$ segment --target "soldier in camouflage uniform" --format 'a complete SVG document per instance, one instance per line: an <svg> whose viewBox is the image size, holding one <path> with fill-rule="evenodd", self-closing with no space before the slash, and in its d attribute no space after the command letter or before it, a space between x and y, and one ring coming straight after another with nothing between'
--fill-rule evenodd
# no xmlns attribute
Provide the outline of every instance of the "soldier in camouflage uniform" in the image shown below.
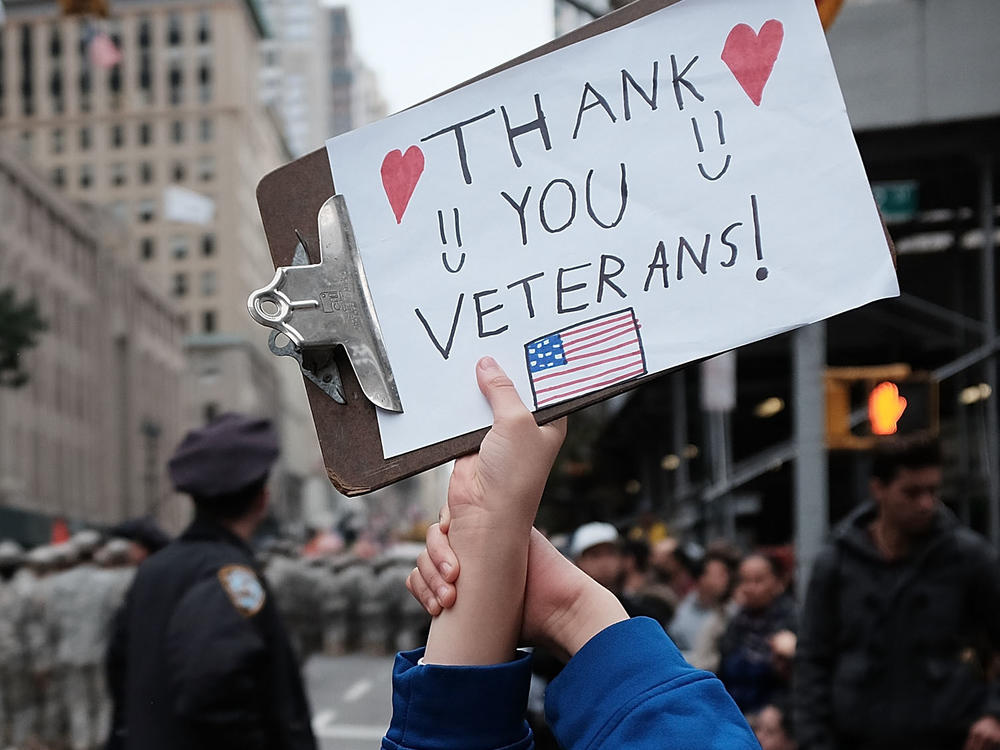
<svg viewBox="0 0 1000 750"><path fill-rule="evenodd" d="M349 651L355 651L361 649L363 624L362 609L364 600L371 595L375 580L375 574L370 560L364 559L351 552L341 570L340 574L347 601L347 642Z"/></svg>
<svg viewBox="0 0 1000 750"><path fill-rule="evenodd" d="M41 581L40 590L44 602L45 662L45 677L42 681L42 741L49 746L64 747L68 745L70 712L74 702L68 692L68 684L79 631L87 626L83 616L76 614L86 595L90 565L81 566L80 549L71 540L57 545L53 549L56 570Z"/></svg>
<svg viewBox="0 0 1000 750"><path fill-rule="evenodd" d="M12 579L24 558L22 547L11 541L2 541L0 545L0 746L7 747L12 740L11 736L15 697L11 690L16 671L21 668L21 646L15 618L16 614L15 593Z"/></svg>
<svg viewBox="0 0 1000 750"><path fill-rule="evenodd" d="M10 742L14 747L21 747L31 740L37 740L41 731L44 688L51 651L45 617L45 582L54 569L55 561L53 550L50 546L41 546L33 549L25 555L25 564L12 579L11 614L21 651L19 661L15 662L8 688L12 716Z"/></svg>
<svg viewBox="0 0 1000 750"><path fill-rule="evenodd" d="M341 573L341 567L335 559L327 560L324 566L324 576L321 582L319 592L322 610L323 636L323 653L333 656L344 654L347 649L347 636L349 597L344 585L344 579Z"/></svg>
<svg viewBox="0 0 1000 750"><path fill-rule="evenodd" d="M59 728L58 740L73 750L92 750L99 742L96 725L99 698L103 694L101 667L107 634L102 625L101 610L104 603L98 575L99 570L93 561L93 556L101 541L97 532L83 531L74 536L68 543L76 560L74 566L54 575L52 582L53 594L51 612L57 639L55 663L53 673L53 700Z"/></svg>
<svg viewBox="0 0 1000 750"><path fill-rule="evenodd" d="M414 649L425 643L430 622L430 618L420 603L407 592L405 583L408 576L416 564L416 557L419 552L412 553L401 544L398 553L392 554L388 563L380 575L380 581L387 592L390 624L392 623L388 648L390 653Z"/></svg>

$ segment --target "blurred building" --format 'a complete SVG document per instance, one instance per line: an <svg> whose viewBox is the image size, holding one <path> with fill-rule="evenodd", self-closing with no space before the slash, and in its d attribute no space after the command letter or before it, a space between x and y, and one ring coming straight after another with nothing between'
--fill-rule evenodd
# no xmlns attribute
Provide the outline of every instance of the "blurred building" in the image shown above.
<svg viewBox="0 0 1000 750"><path fill-rule="evenodd" d="M321 147L329 135L327 123L331 90L329 83L330 37L326 32L330 10L315 0L262 0L260 7L271 33L261 44L260 86L262 103L274 107L281 119L283 131L292 155L298 157Z"/></svg>
<svg viewBox="0 0 1000 750"><path fill-rule="evenodd" d="M274 274L253 191L260 177L290 159L280 114L262 105L259 93L260 46L268 32L255 0L202 1L186 3L113 0L108 20L64 16L54 0L6 0L7 17L0 34L0 134L20 144L21 150L73 200L107 209L131 229L131 242L118 249L121 259L136 263L143 278L173 301L181 315L187 361L184 373L181 425L185 430L229 409L279 418L284 443L283 462L275 474L276 489L299 486L285 475L314 472L319 453L299 375L293 362L279 362L266 350L267 332L249 319L245 305L249 291L263 285ZM96 65L89 42L95 32L106 32L123 56L120 64ZM292 508L296 502L276 492L279 507Z"/></svg>
<svg viewBox="0 0 1000 750"><path fill-rule="evenodd" d="M375 74L368 68L355 52L348 8L343 5L329 8L329 42L330 62L329 69L330 94L327 129L329 137L347 132L384 117L388 114L387 105L379 91Z"/></svg>
<svg viewBox="0 0 1000 750"><path fill-rule="evenodd" d="M576 28L592 21L597 17L613 10L611 0L554 0L555 36L561 36Z"/></svg>
<svg viewBox="0 0 1000 750"><path fill-rule="evenodd" d="M116 258L117 245L128 241L128 234L107 216L71 202L5 144L0 141L0 283L14 288L21 299L36 298L48 326L38 346L23 354L31 380L21 389L0 388L0 525L6 534L36 541L46 537L51 518L107 524L130 516L156 513L167 526L176 526L184 514L165 477L165 457L181 435L180 383L184 365L180 316L173 302L143 279L133 266Z"/></svg>

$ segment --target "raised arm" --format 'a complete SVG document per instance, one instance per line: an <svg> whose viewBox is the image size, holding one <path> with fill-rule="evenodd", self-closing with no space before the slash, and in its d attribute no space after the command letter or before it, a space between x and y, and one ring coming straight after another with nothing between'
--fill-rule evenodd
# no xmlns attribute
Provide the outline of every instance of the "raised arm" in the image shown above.
<svg viewBox="0 0 1000 750"><path fill-rule="evenodd" d="M529 535L548 474L565 435L565 420L539 427L520 399L511 381L492 358L482 358L476 369L477 380L494 413L494 423L477 453L457 460L448 491L449 534L452 548L461 562L455 606L436 617L432 623L424 661L432 664L473 665L497 664L514 658L521 626L521 612L527 566Z"/></svg>

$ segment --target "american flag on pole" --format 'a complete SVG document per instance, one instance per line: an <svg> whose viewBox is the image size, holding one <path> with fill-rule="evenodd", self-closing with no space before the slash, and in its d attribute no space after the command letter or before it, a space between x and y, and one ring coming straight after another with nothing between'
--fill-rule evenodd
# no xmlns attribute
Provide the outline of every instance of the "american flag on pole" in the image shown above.
<svg viewBox="0 0 1000 750"><path fill-rule="evenodd" d="M639 325L632 308L623 310L579 323L535 340L525 345L526 360L536 409L550 405L646 374L647 370L639 330Z"/></svg>
<svg viewBox="0 0 1000 750"><path fill-rule="evenodd" d="M97 68L107 70L113 68L122 61L122 54L108 34L98 31L90 39L87 47L89 60Z"/></svg>

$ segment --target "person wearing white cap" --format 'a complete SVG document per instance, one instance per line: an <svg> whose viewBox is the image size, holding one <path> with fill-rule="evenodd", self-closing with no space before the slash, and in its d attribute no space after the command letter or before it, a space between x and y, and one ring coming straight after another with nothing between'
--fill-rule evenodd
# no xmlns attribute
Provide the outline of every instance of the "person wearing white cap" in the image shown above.
<svg viewBox="0 0 1000 750"><path fill-rule="evenodd" d="M618 531L613 525L603 522L591 522L579 527L573 534L570 544L570 557L574 563L596 581L617 594L620 590L621 581L624 573L624 563Z"/></svg>

